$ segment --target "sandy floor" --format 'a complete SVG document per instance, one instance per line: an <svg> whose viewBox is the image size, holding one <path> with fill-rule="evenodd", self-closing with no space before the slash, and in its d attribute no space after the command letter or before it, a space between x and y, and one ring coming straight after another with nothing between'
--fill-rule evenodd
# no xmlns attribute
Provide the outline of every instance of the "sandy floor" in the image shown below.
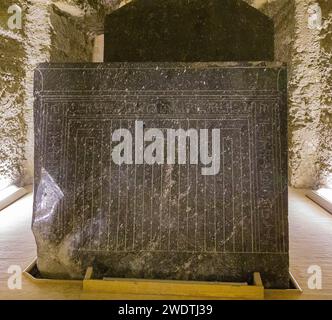
<svg viewBox="0 0 332 320"><path fill-rule="evenodd" d="M290 255L291 271L303 289L303 293L298 299L332 299L332 216L304 196L305 190L290 190L289 212L290 232ZM7 281L10 276L7 272L9 265L18 265L23 269L30 264L36 255L36 247L33 235L30 230L32 206L32 194L30 193L9 207L0 212L0 299L103 299L107 298L114 299L135 299L140 298L167 299L163 296L126 296L84 293L80 282L68 285L61 284L57 285L38 285L23 277L22 290L12 290L8 289ZM319 265L322 269L322 290L310 290L307 283L310 275L306 272L311 265ZM283 298L295 298L290 295L280 295L275 292L266 292L266 299Z"/></svg>

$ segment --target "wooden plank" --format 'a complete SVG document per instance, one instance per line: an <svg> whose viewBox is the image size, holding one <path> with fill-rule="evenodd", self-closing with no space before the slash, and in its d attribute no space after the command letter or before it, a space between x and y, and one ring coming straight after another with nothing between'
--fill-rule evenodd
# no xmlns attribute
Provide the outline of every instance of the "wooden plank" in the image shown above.
<svg viewBox="0 0 332 320"><path fill-rule="evenodd" d="M84 279L85 280L90 280L92 278L93 274L93 267L88 267L86 271L86 273Z"/></svg>
<svg viewBox="0 0 332 320"><path fill-rule="evenodd" d="M264 299L264 286L249 286L248 284L207 282L160 280L128 279L108 279L106 280L83 280L83 291L107 292L117 294L141 294L143 293L147 295L174 295L186 297L187 296L191 296L215 298L251 299Z"/></svg>

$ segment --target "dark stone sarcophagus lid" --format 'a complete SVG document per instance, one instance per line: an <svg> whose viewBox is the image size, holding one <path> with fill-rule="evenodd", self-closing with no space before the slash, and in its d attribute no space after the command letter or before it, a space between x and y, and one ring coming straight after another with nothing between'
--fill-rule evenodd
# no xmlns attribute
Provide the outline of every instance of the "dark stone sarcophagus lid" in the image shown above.
<svg viewBox="0 0 332 320"><path fill-rule="evenodd" d="M96 277L115 277L249 282L253 272L260 272L266 288L287 288L289 283L288 260L287 179L287 122L286 67L275 63L193 63L143 63L113 64L42 64L35 73L35 171L33 228L38 248L38 268L44 277L81 279L88 267L93 266ZM173 162L168 147L173 145L185 152L184 160ZM153 154L160 155L158 162L150 162L145 156ZM126 148L120 149L119 131L126 139ZM178 141L175 145L167 134L177 132ZM123 151L128 157L126 163L118 160ZM199 161L192 152L200 146Z"/></svg>
<svg viewBox="0 0 332 320"><path fill-rule="evenodd" d="M229 61L274 61L274 28L272 20L243 1L232 0L135 0L106 17L105 26L105 62L140 62L147 61L161 62Z"/></svg>

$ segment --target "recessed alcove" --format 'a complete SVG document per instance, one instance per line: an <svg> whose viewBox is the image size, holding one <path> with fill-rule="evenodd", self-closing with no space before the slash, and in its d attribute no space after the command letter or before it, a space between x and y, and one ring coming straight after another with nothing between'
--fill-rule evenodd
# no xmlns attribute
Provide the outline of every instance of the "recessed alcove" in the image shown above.
<svg viewBox="0 0 332 320"><path fill-rule="evenodd" d="M201 0L191 1L179 0L143 1L137 0L131 2L105 17L105 62L176 62L241 61L274 61L274 40L273 21L259 11L243 1L233 0Z"/></svg>

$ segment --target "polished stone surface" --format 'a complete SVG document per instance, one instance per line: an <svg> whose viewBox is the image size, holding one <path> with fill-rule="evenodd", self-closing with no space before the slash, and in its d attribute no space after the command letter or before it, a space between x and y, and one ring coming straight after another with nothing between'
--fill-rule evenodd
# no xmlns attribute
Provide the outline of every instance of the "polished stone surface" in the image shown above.
<svg viewBox="0 0 332 320"><path fill-rule="evenodd" d="M288 287L287 157L287 123L286 68L280 64L248 63L142 64L99 64L69 65L47 64L39 66L35 73L35 181L33 229L38 247L38 267L44 276L54 278L82 278L88 266L93 266L97 276L232 281L250 281L252 272L260 271L266 287L283 288ZM113 152L118 144L112 135L116 129L127 129L135 137L135 121L143 121L145 134L152 128L158 128L166 135L167 129L207 129L211 138L212 128L220 130L220 151L214 154L220 161L216 175L204 175L202 160L189 164L189 143L185 163L166 164L167 147L164 143L164 163L116 164ZM134 155L136 145L134 140L130 149ZM211 152L211 139L205 144Z"/></svg>
<svg viewBox="0 0 332 320"><path fill-rule="evenodd" d="M232 0L135 0L124 6L107 16L105 20L105 62L174 62L219 61L274 61L274 26L272 20L259 11L243 1Z"/></svg>

